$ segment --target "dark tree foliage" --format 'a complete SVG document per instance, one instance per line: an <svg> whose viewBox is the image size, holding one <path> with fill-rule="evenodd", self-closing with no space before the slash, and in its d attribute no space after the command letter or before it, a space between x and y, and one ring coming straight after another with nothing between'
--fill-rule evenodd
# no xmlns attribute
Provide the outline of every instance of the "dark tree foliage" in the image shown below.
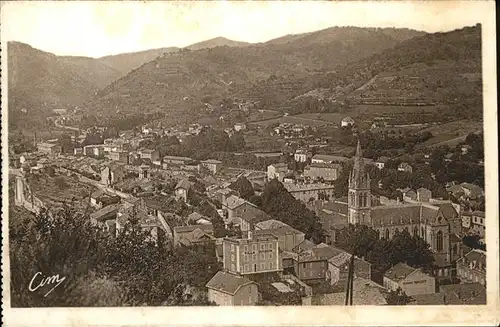
<svg viewBox="0 0 500 327"><path fill-rule="evenodd" d="M338 235L336 245L343 249L360 257L364 257L367 261L371 263L373 271L382 274L391 267L400 262L404 262L413 267L422 268L427 272L432 268L434 259L429 245L424 240L417 236L412 236L405 230L395 235L392 239L378 238L378 232L368 226L362 225L350 225L340 230Z"/></svg>
<svg viewBox="0 0 500 327"><path fill-rule="evenodd" d="M406 305L412 301L412 298L405 293L401 288L399 288L395 291L390 291L387 297L387 304L390 305Z"/></svg>
<svg viewBox="0 0 500 327"><path fill-rule="evenodd" d="M324 241L324 231L318 217L301 202L293 197L280 182L275 179L267 183L261 196L262 200L261 209L275 219L279 220L305 233L306 238L310 238L318 243Z"/></svg>
<svg viewBox="0 0 500 327"><path fill-rule="evenodd" d="M238 192L240 197L246 200L249 200L254 194L254 190L252 184L248 180L246 177L242 176L235 181L228 187Z"/></svg>
<svg viewBox="0 0 500 327"><path fill-rule="evenodd" d="M142 229L133 215L123 232L115 238L90 224L90 218L66 208L53 215L43 212L34 218L26 219L12 226L10 230L10 245L12 305L16 307L43 306L98 306L179 305L190 304L209 305L208 301L198 296L177 296L175 292L179 292L179 284L183 295L188 288L202 289L207 282L220 268L215 256L215 246L184 248L173 248L166 245L160 236L158 243L153 242L149 234ZM42 272L45 277L57 275L67 278L47 296L43 296L51 289L46 285L42 289L32 292L27 289L30 281L37 272Z"/></svg>

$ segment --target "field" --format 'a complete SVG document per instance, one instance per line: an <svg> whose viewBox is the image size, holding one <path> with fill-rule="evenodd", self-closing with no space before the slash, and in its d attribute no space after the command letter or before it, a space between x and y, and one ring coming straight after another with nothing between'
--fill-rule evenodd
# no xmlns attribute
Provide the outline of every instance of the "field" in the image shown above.
<svg viewBox="0 0 500 327"><path fill-rule="evenodd" d="M481 122L466 120L460 120L430 127L422 130L422 132L430 132L434 135L432 138L423 143L419 144L419 147L433 146L446 145L452 146L457 144L463 141L469 133L475 133L479 132L483 130L483 125Z"/></svg>
<svg viewBox="0 0 500 327"><path fill-rule="evenodd" d="M303 118L316 120L323 121L329 123L340 124L341 120L347 116L346 114L336 113L303 113L305 114L294 115L294 117L298 117Z"/></svg>
<svg viewBox="0 0 500 327"><path fill-rule="evenodd" d="M409 106L387 105L356 105L349 113L354 116L360 115L371 114L393 114L416 113L432 113L437 111L442 107L438 106Z"/></svg>
<svg viewBox="0 0 500 327"><path fill-rule="evenodd" d="M276 124L286 123L293 124L302 124L312 126L335 125L333 122L329 121L320 120L313 118L307 118L301 115L317 115L315 114L303 114L295 116L284 116L277 118L259 121L249 122L249 124L258 125L264 128Z"/></svg>

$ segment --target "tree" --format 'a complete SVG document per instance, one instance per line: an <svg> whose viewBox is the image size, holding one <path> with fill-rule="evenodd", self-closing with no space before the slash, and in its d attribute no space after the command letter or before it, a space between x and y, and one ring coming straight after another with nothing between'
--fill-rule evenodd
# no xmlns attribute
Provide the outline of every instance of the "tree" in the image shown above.
<svg viewBox="0 0 500 327"><path fill-rule="evenodd" d="M237 131L239 132L235 132L230 138L230 142L231 140L232 147L235 151L239 151L244 150L246 146L244 137L242 132L241 131Z"/></svg>
<svg viewBox="0 0 500 327"><path fill-rule="evenodd" d="M229 188L234 190L238 192L240 197L246 200L247 200L254 195L254 190L252 185L245 176L240 176L237 180L230 185L229 184Z"/></svg>
<svg viewBox="0 0 500 327"><path fill-rule="evenodd" d="M63 153L72 152L74 148L74 144L71 138L71 136L65 133L60 136L58 140L58 143L61 147Z"/></svg>
<svg viewBox="0 0 500 327"><path fill-rule="evenodd" d="M261 209L275 219L279 220L305 233L306 238L311 238L318 243L324 241L325 235L321 224L317 216L305 206L305 204L293 197L278 180L274 179L267 183L261 196L262 200Z"/></svg>

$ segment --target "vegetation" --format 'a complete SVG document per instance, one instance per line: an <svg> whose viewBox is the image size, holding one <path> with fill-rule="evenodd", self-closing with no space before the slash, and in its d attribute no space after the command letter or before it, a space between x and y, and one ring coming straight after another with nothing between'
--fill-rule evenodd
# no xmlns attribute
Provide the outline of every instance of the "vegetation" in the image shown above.
<svg viewBox="0 0 500 327"><path fill-rule="evenodd" d="M274 179L269 182L266 185L261 196L261 209L275 219L279 220L305 233L306 238L311 239L317 243L323 242L325 238L324 232L317 216L307 208L303 202L294 198L278 180Z"/></svg>
<svg viewBox="0 0 500 327"><path fill-rule="evenodd" d="M152 242L133 218L117 238L110 238L108 234L92 226L88 217L67 208L51 216L46 211L31 219L27 218L10 227L10 245L12 306L17 307L46 306L50 307L75 306L102 306L179 305L187 304L206 305L211 304L202 296L193 298L182 296L188 287L202 288L219 268L215 255L213 246L201 249L193 248L172 248L160 241L158 245ZM45 277L57 275L66 279L48 295L44 296L51 288L49 284L36 291L30 292L27 287L36 272L42 272Z"/></svg>

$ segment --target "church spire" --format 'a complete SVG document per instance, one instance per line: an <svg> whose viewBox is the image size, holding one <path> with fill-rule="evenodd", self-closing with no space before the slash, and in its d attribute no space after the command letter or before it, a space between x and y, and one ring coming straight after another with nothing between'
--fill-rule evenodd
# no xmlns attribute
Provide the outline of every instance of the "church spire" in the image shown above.
<svg viewBox="0 0 500 327"><path fill-rule="evenodd" d="M362 158L362 152L360 143L360 139L358 138L356 153L356 157L358 158Z"/></svg>

